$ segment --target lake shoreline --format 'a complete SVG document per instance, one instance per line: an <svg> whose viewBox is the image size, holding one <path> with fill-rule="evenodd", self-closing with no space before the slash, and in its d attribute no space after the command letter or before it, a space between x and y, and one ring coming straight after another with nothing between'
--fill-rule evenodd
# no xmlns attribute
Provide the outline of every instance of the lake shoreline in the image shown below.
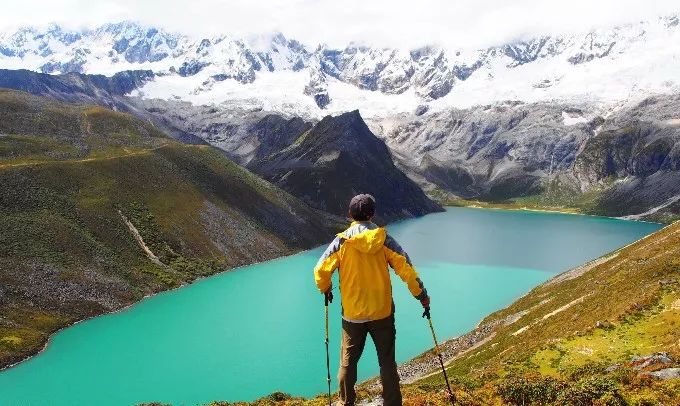
<svg viewBox="0 0 680 406"><path fill-rule="evenodd" d="M0 366L0 373L19 365L41 354L46 351L55 335L66 329L98 317L120 313L125 311L149 298L154 297L160 294L177 290L205 279L209 278L246 267L255 265L266 262L278 260L304 252L319 247L316 246L305 249L301 249L282 256L275 257L265 260L244 264L216 273L210 275L200 276L195 279L176 287L147 294L138 300L127 304L122 307L81 319L65 325L51 333L43 345L34 352L32 352L18 360L5 366ZM449 208L466 208L482 210L507 211L534 212L538 213L555 214L574 215L630 221L645 223L660 224L643 220L634 220L617 217L600 216L572 211L549 208L542 209L540 208L516 207L491 206L479 204L477 204L482 202L476 202L465 200L466 204L461 204L450 202L443 202L441 203L445 210ZM387 225L396 224L407 219L395 221ZM446 340L452 340L458 337L451 337ZM580 265L583 266L588 263Z"/></svg>
<svg viewBox="0 0 680 406"><path fill-rule="evenodd" d="M438 202L444 207L461 207L486 210L498 210L542 213L572 215L630 221L634 221L644 223L668 225L672 223L663 223L640 219L642 218L633 218L629 215L625 216L610 216L586 213L576 208L544 206L529 206L511 203L494 203L471 200L460 199L458 200L444 200Z"/></svg>
<svg viewBox="0 0 680 406"><path fill-rule="evenodd" d="M148 299L155 297L161 294L168 293L175 291L213 277L236 271L243 268L292 256L317 248L318 246L297 250L285 255L241 265L212 274L199 276L194 279L172 288L151 293L146 294L138 300L129 303L119 308L93 315L67 324L50 333L46 341L40 348L17 361L5 366L0 366L0 373L10 369L28 361L40 355L48 349L54 336L69 328L96 318L120 313L126 311Z"/></svg>
<svg viewBox="0 0 680 406"><path fill-rule="evenodd" d="M139 299L115 308L110 311L106 311L95 315L72 322L63 326L51 333L42 346L19 360L1 368L0 371L5 371L33 359L38 355L42 354L54 344L54 337L61 332L82 322L88 321L97 317L107 315L112 315L124 312L130 309L134 306L145 302L145 300L158 296L160 293L171 292L178 290L183 287L207 280L213 277L251 266L258 264L275 262L319 247L317 246L311 248L295 250L285 255L271 258L266 260L249 263L227 269L211 275L198 277L179 286L170 289L147 293ZM461 335L455 334L448 334L444 333L445 340L442 344L442 349L446 348L449 353L454 356L471 347L477 345L482 341L488 338L488 334L491 333L490 328L483 323L489 316L498 311L503 309L500 305L497 310L495 307L486 309L485 313L480 312L478 317L482 320L475 328L471 330L465 329L466 333ZM500 219L508 217L516 222L524 218L516 215L510 215L474 214L474 211L468 211L466 215L464 211L458 214L451 214L451 219L455 219L456 224L464 226L466 223L469 228L470 224L462 219L469 218L474 219L501 216ZM427 226L426 230L430 230L435 226L440 225L442 230L445 230L452 226L452 222L445 226L441 221L447 218L439 219L433 217L432 219L426 222ZM414 371L411 376L416 377L421 375L428 370L427 363L418 367L418 371ZM596 222L584 220L598 227L605 227L610 228L614 226L607 222ZM413 361L420 357L415 357L404 361L400 364L400 368L410 365ZM493 228L489 228L487 223L487 226L483 226L478 230L487 230L487 234ZM455 211L461 207L454 206L452 207L447 207L447 211ZM559 269L566 269L568 270L561 273L568 272L573 268L573 262L570 267L556 268ZM410 231L402 237L407 235L411 236L418 235L417 231L414 235L412 228ZM563 223L572 221L563 217L560 221ZM387 226L397 226L399 222L393 222ZM29 370L22 370L21 375L25 375ZM398 228L395 228L393 231L398 235ZM628 221L630 224L635 223L642 223L634 221ZM491 233L489 237L494 238L495 233ZM431 354L431 350L429 350L423 354ZM512 228L506 226L505 230L511 230ZM90 340L96 343L99 339ZM42 362L43 368L47 361ZM572 260L575 262L580 258L576 258ZM282 389L286 389L287 386L282 386ZM624 227L637 227L632 225ZM474 323L468 326L468 328L472 327ZM498 255L501 255L503 251L501 250ZM275 263L274 268L279 267ZM479 210L484 211L490 212L490 210ZM565 214L563 213L551 213L554 214ZM621 220L614 218L610 218L614 220ZM450 358L447 353L447 360ZM516 210L506 210L509 211L518 211ZM610 243L609 248L613 247ZM426 218L431 216L422 216ZM281 266L286 265L283 262ZM528 287L530 290L534 287ZM514 297L512 301L517 300ZM306 261L304 266L307 267ZM303 282L299 281L296 284ZM458 247L463 246L459 244ZM535 287L539 285L532 285ZM619 240L613 240L614 242ZM229 286L235 286L233 284ZM519 294L522 292L516 292ZM536 282L540 284L541 282Z"/></svg>

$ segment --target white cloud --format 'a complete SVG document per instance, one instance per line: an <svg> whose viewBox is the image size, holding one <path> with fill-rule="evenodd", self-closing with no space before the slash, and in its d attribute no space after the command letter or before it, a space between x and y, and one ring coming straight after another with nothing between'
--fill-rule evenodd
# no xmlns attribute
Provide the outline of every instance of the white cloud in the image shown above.
<svg viewBox="0 0 680 406"><path fill-rule="evenodd" d="M92 27L107 22L131 20L172 30L204 36L212 32L226 33L240 36L270 32L276 30L309 44L322 42L338 46L353 42L382 46L414 47L429 44L438 44L458 48L483 47L533 35L580 31L599 26L607 26L648 19L660 15L680 12L677 0L578 0L564 1L542 0L410 0L193 0L3 0L3 15L0 28L6 30L19 25L41 25L54 22L73 28Z"/></svg>

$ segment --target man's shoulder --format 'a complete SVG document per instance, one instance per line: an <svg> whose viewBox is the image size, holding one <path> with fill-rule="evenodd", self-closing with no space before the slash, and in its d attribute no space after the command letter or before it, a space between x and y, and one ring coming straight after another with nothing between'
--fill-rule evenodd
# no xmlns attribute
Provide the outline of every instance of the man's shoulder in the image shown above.
<svg viewBox="0 0 680 406"><path fill-rule="evenodd" d="M390 250L395 252L401 255L407 256L406 252L405 251L401 246L393 237L388 234L387 234L383 245Z"/></svg>

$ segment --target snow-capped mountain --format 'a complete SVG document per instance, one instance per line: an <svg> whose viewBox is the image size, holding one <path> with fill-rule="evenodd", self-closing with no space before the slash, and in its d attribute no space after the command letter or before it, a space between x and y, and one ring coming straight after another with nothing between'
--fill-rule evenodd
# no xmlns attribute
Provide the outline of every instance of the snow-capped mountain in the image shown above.
<svg viewBox="0 0 680 406"><path fill-rule="evenodd" d="M606 103L617 102L644 94L673 92L680 88L680 19L675 15L653 20L565 36L547 36L517 41L485 49L444 49L432 46L409 50L376 48L351 44L341 50L322 45L305 45L280 33L250 38L235 38L228 35L198 38L128 22L104 25L93 30L69 31L54 24L43 29L27 28L0 34L0 68L17 69L22 68L48 73L80 72L111 75L124 70L152 70L156 77L131 94L149 98L181 99L200 104L223 103L308 116L358 109L366 116L387 115L392 113L435 110L453 106L463 107L503 100L587 100Z"/></svg>

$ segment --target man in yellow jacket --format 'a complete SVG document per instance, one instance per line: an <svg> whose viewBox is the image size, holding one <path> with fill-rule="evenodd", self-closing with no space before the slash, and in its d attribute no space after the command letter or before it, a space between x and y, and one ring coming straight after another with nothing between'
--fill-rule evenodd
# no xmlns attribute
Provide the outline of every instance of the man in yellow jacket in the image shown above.
<svg viewBox="0 0 680 406"><path fill-rule="evenodd" d="M395 344L396 332L394 320L394 307L388 264L407 285L410 292L425 307L429 307L429 297L408 256L395 240L371 221L375 213L375 200L372 195L362 194L354 197L349 204L349 214L353 221L344 232L339 233L320 258L314 270L315 281L318 289L332 300L331 285L331 274L338 268L342 303L342 340L340 366L338 375L340 400L343 405L350 406L354 405L356 398L354 386L357 379L357 364L362 353L367 335L370 334L377 351L385 406L402 405L395 355Z"/></svg>

